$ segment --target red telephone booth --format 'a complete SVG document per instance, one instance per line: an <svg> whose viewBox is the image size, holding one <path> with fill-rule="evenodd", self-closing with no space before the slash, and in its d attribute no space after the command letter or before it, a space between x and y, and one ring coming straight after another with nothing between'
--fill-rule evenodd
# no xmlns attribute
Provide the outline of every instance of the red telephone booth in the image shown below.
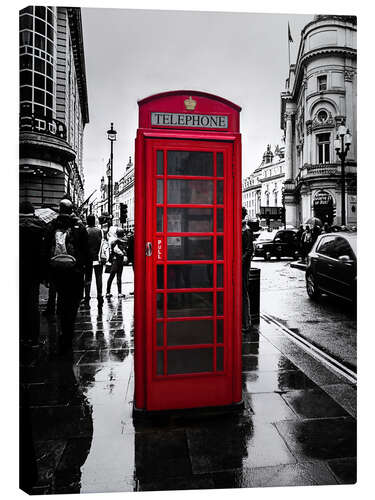
<svg viewBox="0 0 375 500"><path fill-rule="evenodd" d="M241 279L241 140L239 129L239 107L226 99L202 92L188 91L174 91L151 96L139 101L139 125L136 141L135 172L135 409L149 411L235 405L242 401L241 380L241 318L242 302Z"/></svg>

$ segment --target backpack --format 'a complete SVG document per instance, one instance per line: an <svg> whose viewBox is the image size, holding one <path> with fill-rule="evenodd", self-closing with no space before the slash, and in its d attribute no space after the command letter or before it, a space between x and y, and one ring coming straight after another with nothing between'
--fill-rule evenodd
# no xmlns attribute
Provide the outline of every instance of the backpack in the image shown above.
<svg viewBox="0 0 375 500"><path fill-rule="evenodd" d="M72 230L69 228L65 230L61 229L56 229L54 236L54 243L53 254L50 260L50 267L55 271L66 271L75 268L77 263L76 259L74 255L76 254L75 249L74 242L72 234Z"/></svg>
<svg viewBox="0 0 375 500"><path fill-rule="evenodd" d="M110 252L108 240L104 237L103 230L102 233L102 238L99 253L99 262L102 264L106 264L109 260Z"/></svg>

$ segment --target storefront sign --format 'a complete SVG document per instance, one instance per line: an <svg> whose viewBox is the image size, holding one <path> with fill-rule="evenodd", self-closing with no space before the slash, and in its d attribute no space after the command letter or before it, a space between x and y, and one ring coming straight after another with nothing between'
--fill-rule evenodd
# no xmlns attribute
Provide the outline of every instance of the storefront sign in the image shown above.
<svg viewBox="0 0 375 500"><path fill-rule="evenodd" d="M163 126L184 127L203 128L226 129L228 128L228 116L216 115L205 115L181 113L167 113L151 112L151 126Z"/></svg>
<svg viewBox="0 0 375 500"><path fill-rule="evenodd" d="M322 206L329 205L333 203L333 199L331 195L328 192L324 191L320 191L318 192L317 192L314 198L314 206Z"/></svg>

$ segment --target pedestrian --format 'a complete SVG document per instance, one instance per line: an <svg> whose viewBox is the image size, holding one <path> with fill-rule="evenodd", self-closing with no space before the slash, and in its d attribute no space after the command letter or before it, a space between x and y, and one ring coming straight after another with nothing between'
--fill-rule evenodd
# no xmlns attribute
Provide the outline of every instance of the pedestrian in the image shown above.
<svg viewBox="0 0 375 500"><path fill-rule="evenodd" d="M115 275L117 278L118 298L122 298L126 296L122 292L122 275L124 263L128 262L127 261L127 242L124 231L121 227L116 230L116 238L110 242L111 252L111 261L112 263L110 273L107 284L107 289L106 298L112 298L111 287Z"/></svg>
<svg viewBox="0 0 375 500"><path fill-rule="evenodd" d="M311 230L309 225L306 225L306 228L302 236L301 240L302 256L302 261L306 261L307 256L310 251L312 247L313 241Z"/></svg>
<svg viewBox="0 0 375 500"><path fill-rule="evenodd" d="M331 232L331 228L328 222L324 222L323 227L322 233L329 233Z"/></svg>
<svg viewBox="0 0 375 500"><path fill-rule="evenodd" d="M85 284L84 288L85 290L84 305L90 308L90 294L92 279L92 275L94 270L96 284L98 308L101 309L103 305L102 283L103 271L103 255L101 255L102 242L104 237L103 231L99 228L95 226L95 215L87 215L88 250L89 257L85 271Z"/></svg>
<svg viewBox="0 0 375 500"><path fill-rule="evenodd" d="M248 331L250 327L250 301L248 291L248 284L249 272L251 263L251 259L253 251L253 241L251 235L247 226L246 218L247 212L246 208L242 207L242 286L243 308L242 328L244 331Z"/></svg>
<svg viewBox="0 0 375 500"><path fill-rule="evenodd" d="M303 232L304 234L304 226L301 224L298 229L296 235L296 242L299 253L302 255L302 241L301 243Z"/></svg>
<svg viewBox="0 0 375 500"><path fill-rule="evenodd" d="M46 251L49 258L49 281L53 283L57 292L57 313L60 327L59 346L59 355L71 355L75 319L83 295L84 281L84 273L89 259L88 248L88 237L86 229L77 217L73 213L73 203L67 199L62 199L59 206L59 216L48 224L48 231L46 241Z"/></svg>
<svg viewBox="0 0 375 500"><path fill-rule="evenodd" d="M315 224L312 229L312 243L311 248L316 241L318 237L321 233L321 229L320 225Z"/></svg>
<svg viewBox="0 0 375 500"><path fill-rule="evenodd" d="M23 344L34 346L38 345L40 329L39 298L40 283L45 277L44 241L46 236L47 224L35 215L35 210L32 204L28 200L20 203L19 212L19 278L20 300L19 309L20 331L20 339Z"/></svg>
<svg viewBox="0 0 375 500"><path fill-rule="evenodd" d="M128 243L127 252L127 256L129 263L131 263L132 264L133 274L134 277L134 233L131 231L130 230L127 236ZM130 291L130 295L134 295L134 289L131 293Z"/></svg>

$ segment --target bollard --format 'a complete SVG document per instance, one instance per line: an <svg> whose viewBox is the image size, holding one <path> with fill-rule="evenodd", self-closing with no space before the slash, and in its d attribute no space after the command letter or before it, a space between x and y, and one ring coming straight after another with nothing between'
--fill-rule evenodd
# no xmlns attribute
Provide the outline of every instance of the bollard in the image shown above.
<svg viewBox="0 0 375 500"><path fill-rule="evenodd" d="M260 268L250 268L248 276L248 293L250 301L250 318L251 324L258 324L260 320Z"/></svg>

